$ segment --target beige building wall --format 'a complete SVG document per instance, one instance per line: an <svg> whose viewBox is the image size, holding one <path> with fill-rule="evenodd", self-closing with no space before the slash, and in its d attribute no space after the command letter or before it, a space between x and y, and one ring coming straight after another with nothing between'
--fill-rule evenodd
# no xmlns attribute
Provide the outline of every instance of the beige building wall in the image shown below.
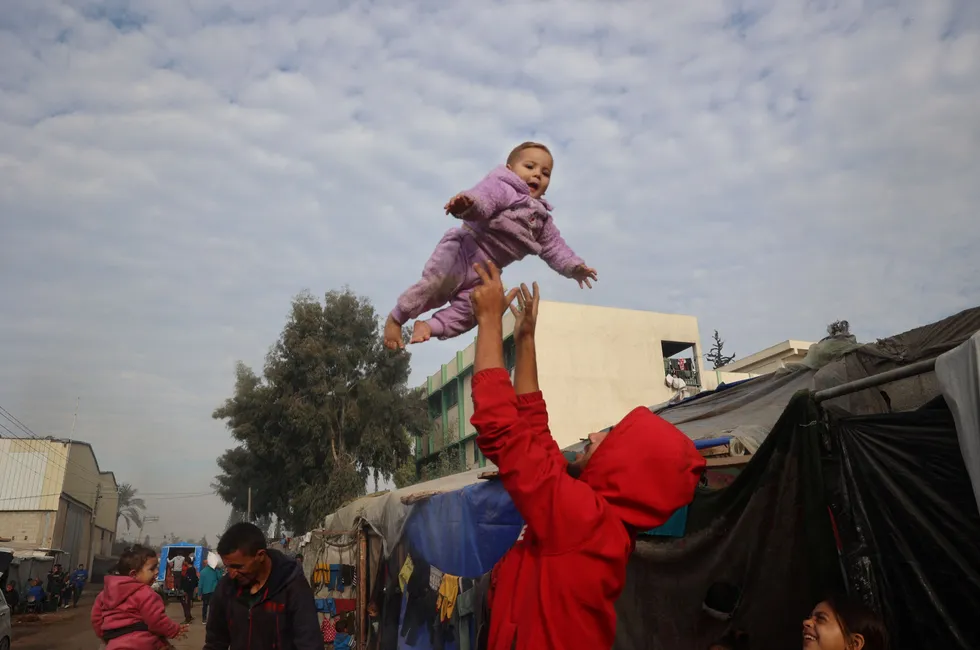
<svg viewBox="0 0 980 650"><path fill-rule="evenodd" d="M561 446L570 445L589 433L617 423L631 408L666 402L675 394L665 383L663 342L693 344L684 356L696 359L697 369L702 367L700 339L697 318L689 316L541 301L537 328L537 341L539 380L548 404L552 433ZM451 428L454 422L464 446L467 467L481 464L472 438L476 433L470 422L472 414L472 368L476 344L470 344L426 380L426 388L430 396L444 393L447 382L457 381L460 386L459 404L445 409L445 415ZM433 415L433 433L419 441L416 457L421 460L443 447L439 441L444 431L442 415ZM504 317L504 337L511 337L515 318L508 312Z"/></svg>
<svg viewBox="0 0 980 650"><path fill-rule="evenodd" d="M725 372L752 373L759 375L773 372L792 363L800 363L805 357L810 347L814 343L797 340L786 340L749 356L736 360L720 369Z"/></svg>
<svg viewBox="0 0 980 650"><path fill-rule="evenodd" d="M101 498L96 515L96 525L102 529L115 534L116 529L118 506L118 486L112 472L100 472L99 477L99 484L101 488Z"/></svg>
<svg viewBox="0 0 980 650"><path fill-rule="evenodd" d="M647 406L669 400L675 392L665 385L664 356L661 345L664 341L693 343L692 358L700 356L700 339L696 317L542 301L539 312L537 344L540 385L547 401L552 434L561 447L571 445L589 433L615 424L635 406Z"/></svg>

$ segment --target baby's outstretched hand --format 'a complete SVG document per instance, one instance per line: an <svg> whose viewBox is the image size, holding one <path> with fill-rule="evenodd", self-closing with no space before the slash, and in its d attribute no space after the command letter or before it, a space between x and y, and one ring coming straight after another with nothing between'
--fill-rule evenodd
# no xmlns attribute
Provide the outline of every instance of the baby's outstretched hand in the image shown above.
<svg viewBox="0 0 980 650"><path fill-rule="evenodd" d="M469 197L462 193L460 193L450 199L444 207L446 213L458 217L467 211L473 204L473 200Z"/></svg>
<svg viewBox="0 0 980 650"><path fill-rule="evenodd" d="M592 288L592 281L597 281L597 271L593 268L588 267L584 264L580 264L572 270L572 278L576 280L581 288Z"/></svg>

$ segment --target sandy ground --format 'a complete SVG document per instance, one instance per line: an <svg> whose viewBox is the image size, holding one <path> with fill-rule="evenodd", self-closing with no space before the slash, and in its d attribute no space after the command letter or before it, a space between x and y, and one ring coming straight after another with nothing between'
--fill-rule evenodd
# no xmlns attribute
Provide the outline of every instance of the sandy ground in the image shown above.
<svg viewBox="0 0 980 650"><path fill-rule="evenodd" d="M84 595L77 609L61 610L55 613L43 615L41 621L29 622L17 622L24 617L16 617L13 629L13 639L11 650L98 650L101 644L90 627L89 616L95 595L92 593ZM196 603L192 611L196 619L191 625L187 638L174 640L173 645L180 650L200 650L204 643L204 626L200 621L200 603ZM168 608L168 615L176 621L183 621L183 614L179 603L172 603Z"/></svg>

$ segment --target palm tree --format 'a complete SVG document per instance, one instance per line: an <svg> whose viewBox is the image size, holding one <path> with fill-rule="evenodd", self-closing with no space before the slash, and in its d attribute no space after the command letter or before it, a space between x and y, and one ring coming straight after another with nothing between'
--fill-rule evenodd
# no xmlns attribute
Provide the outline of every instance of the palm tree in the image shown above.
<svg viewBox="0 0 980 650"><path fill-rule="evenodd" d="M117 529L119 518L123 518L129 531L132 525L141 526L143 514L146 508L145 501L141 498L137 497L137 490L130 484L124 483L118 486L118 496Z"/></svg>

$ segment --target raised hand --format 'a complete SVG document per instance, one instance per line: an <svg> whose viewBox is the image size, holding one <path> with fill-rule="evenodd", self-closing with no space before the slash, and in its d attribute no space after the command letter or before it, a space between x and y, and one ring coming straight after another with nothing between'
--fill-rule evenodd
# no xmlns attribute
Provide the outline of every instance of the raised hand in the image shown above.
<svg viewBox="0 0 980 650"><path fill-rule="evenodd" d="M528 289L527 285L522 283L517 294L517 307L511 304L509 308L515 317L515 325L514 330L516 339L533 338L535 332L539 301L539 293L538 284L532 282L533 292Z"/></svg>
<svg viewBox="0 0 980 650"><path fill-rule="evenodd" d="M473 204L473 200L468 196L463 193L459 193L450 199L444 207L446 213L458 217L467 211Z"/></svg>
<svg viewBox="0 0 980 650"><path fill-rule="evenodd" d="M597 272L594 268L590 268L584 264L580 264L572 270L572 278L576 280L581 288L592 288L592 281L598 281Z"/></svg>
<svg viewBox="0 0 980 650"><path fill-rule="evenodd" d="M479 323L494 319L499 321L504 312L510 305L520 290L515 288L505 294L498 267L491 261L487 261L485 266L479 263L472 265L482 283L474 289L471 295L471 301L473 305L475 318Z"/></svg>

